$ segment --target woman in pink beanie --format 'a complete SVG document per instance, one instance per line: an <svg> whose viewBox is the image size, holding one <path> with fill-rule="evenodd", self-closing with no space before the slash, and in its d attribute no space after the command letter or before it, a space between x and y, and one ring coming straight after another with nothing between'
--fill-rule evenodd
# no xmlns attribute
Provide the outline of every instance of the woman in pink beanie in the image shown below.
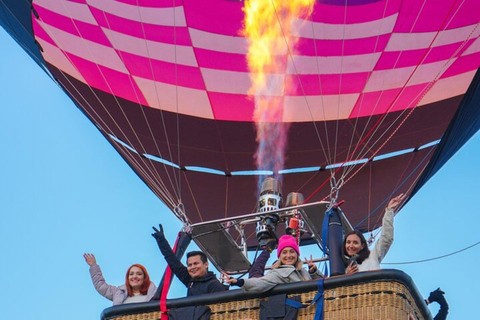
<svg viewBox="0 0 480 320"><path fill-rule="evenodd" d="M279 240L277 252L278 261L273 264L271 271L264 276L259 278L241 279L232 278L223 272L221 279L232 285L239 286L244 290L250 292L263 292L269 290L278 284L312 280L323 276L314 263L305 259L309 266L309 271L302 268L303 263L300 257L299 247L295 238L289 235L284 235Z"/></svg>

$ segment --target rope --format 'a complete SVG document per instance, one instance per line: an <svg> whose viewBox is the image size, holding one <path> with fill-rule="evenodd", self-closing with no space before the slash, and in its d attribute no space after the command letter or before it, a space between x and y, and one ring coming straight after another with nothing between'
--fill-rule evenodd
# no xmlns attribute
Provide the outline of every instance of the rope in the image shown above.
<svg viewBox="0 0 480 320"><path fill-rule="evenodd" d="M412 108L401 122L395 129L392 133L377 150L370 158L371 159L380 151L393 136L416 109L419 103L428 92L431 88L436 82L441 74L441 70L437 75L428 85L422 93L421 91L422 96L417 104ZM394 100L386 112L387 113L382 114L380 118L373 127L367 134L360 142L355 149L347 159L342 164L335 172L336 174L343 166L354 154L360 145L362 145L369 136L375 133L376 129L383 120L398 98L399 94L398 93ZM327 178L327 180L310 195L304 202L305 203L319 191L326 183L331 178ZM452 56L448 61L447 64L465 44L472 34L473 30L472 32ZM352 176L345 180L345 184L354 177L366 164L365 162ZM410 76L406 83L408 82L415 72L416 68ZM433 43L438 35L438 33L434 39L431 43ZM422 62L422 64L426 57L425 54ZM473 29L476 30L479 24ZM406 85L405 83L402 92ZM406 108L402 113L406 111Z"/></svg>
<svg viewBox="0 0 480 320"><path fill-rule="evenodd" d="M398 192L398 191L403 185L420 167L428 158L430 154L434 149L433 148L429 150L429 151L421 161L412 171L404 180L402 183L400 183L396 189L392 191L390 195L382 202L369 214L363 219L354 226L353 225L353 229L355 229L371 216L376 212L382 207L385 205L388 199ZM420 172L419 175L421 174Z"/></svg>
<svg viewBox="0 0 480 320"><path fill-rule="evenodd" d="M181 166L181 155L180 132L179 107L178 78L178 74L177 51L177 35L176 31L177 27L176 22L176 11L175 0L172 1L173 13L173 20L174 24L173 28L174 44L174 53L175 87L175 92L176 116L176 121L177 149L178 165ZM181 178L181 174L179 174L179 178L177 182L177 186L178 192L179 202L182 202Z"/></svg>
<svg viewBox="0 0 480 320"><path fill-rule="evenodd" d="M319 86L319 93L321 101L321 105L323 116L323 120L324 118L323 124L325 132L325 137L328 155L326 154L324 144L323 146L323 141L320 136L316 123L309 105L308 100L304 92L303 92L307 105L308 110L312 119L312 123L314 127L321 145L322 150L324 154L325 158L330 165L331 163L331 152L329 142L327 123L326 119L324 98L322 86L322 82L320 72L319 60L318 58L317 39L315 33L314 22L312 17L311 21L311 25L314 48L317 73L317 75Z"/></svg>
<svg viewBox="0 0 480 320"><path fill-rule="evenodd" d="M334 140L333 159L333 163L337 163L337 150L338 142L339 122L340 102L342 94L342 90L343 66L344 61L345 39L345 35L347 23L346 24L347 18L347 0L345 0L344 10L343 31L342 37L341 54L340 71L338 87L337 111L335 123L335 136ZM329 170L332 174L333 169ZM355 132L351 133L355 135Z"/></svg>
<svg viewBox="0 0 480 320"><path fill-rule="evenodd" d="M369 70L373 71L369 73L367 81L365 83L366 86L372 74L374 69L374 63L377 64L380 58L375 60L375 55L377 51L378 42L381 36L386 36L381 33L389 2L388 0L385 3L384 9L380 23L381 21L378 31L378 35L376 36L374 48L372 52L372 57L370 63ZM360 118L358 115L355 119L355 123L353 128L352 135L347 153L350 154L353 145L354 139L356 135L357 127ZM358 113L360 115L364 105L364 99L365 95L362 89L362 93L360 95L360 99ZM380 96L379 96L372 112L369 117L367 124L369 123L374 114L377 105L380 100ZM364 134L367 126L365 126L360 137ZM344 177L347 173L344 171L341 177ZM393 68L398 64L396 62ZM384 84L385 79L384 77L383 82Z"/></svg>
<svg viewBox="0 0 480 320"><path fill-rule="evenodd" d="M420 63L415 68L407 80L399 93L397 94L387 110L381 117L367 135L359 144L351 155L352 159L355 152L368 136L371 136L367 142L364 145L359 153L360 155L364 150L380 126L388 112L390 111L397 101L399 97L403 92L411 79L418 69L424 62L431 51L433 43L435 42L441 31L440 29L430 43L428 51L424 54ZM417 107L434 84L436 83L443 72L445 67L449 65L450 62L464 46L475 30L477 28L478 24L477 25L470 34L448 60L443 67L434 78L421 93L420 93L411 101L415 101L421 94L421 96L417 103L398 127L395 131L400 127ZM455 5L452 5L442 24L441 29L445 30L457 13L459 8L456 11L450 21L446 22L446 18L450 15ZM408 106L391 125L400 118L408 108ZM380 137L371 147L376 144L385 133L380 136ZM398 57L395 65L397 64L399 57ZM460 6L463 5L463 1ZM413 25L411 31L413 30ZM391 138L390 137L386 142Z"/></svg>
<svg viewBox="0 0 480 320"><path fill-rule="evenodd" d="M141 157L141 161L145 164L145 168L150 171L151 175L155 180L151 179L148 174L145 174L146 180L150 180L150 186L154 192L156 191L169 201L168 191L164 187L162 191L163 184L159 178L153 173L143 157ZM128 144L133 145L129 140L128 136L126 135L92 88L88 83L85 83L100 104L118 129L127 140ZM90 109L94 112L104 125L110 132L114 132L104 122L102 118L98 116L94 109L86 98L78 91L76 87L68 78L62 70L58 69L65 79L75 90L79 96L83 99ZM89 112L75 97L67 88L62 85L62 88L69 93L71 97L77 101L78 105L82 106L82 110L93 120L94 119ZM44 31L56 42L56 37L51 33L50 26L48 23L44 23ZM81 73L62 48L58 47L73 66L80 75ZM127 117L123 112L122 106L113 94L111 88L109 87L111 93L118 105L128 123L130 124ZM85 39L81 35L74 20L70 17L72 22L84 43L85 43ZM141 165L131 156L132 165L137 165L140 169ZM100 69L99 71L107 85L109 85ZM143 147L132 127L132 131L133 131L142 148ZM97 122L98 127L105 132L105 131ZM37 20L43 21L40 16ZM64 7L64 8L68 13L68 8ZM49 56L45 53L43 53L44 56ZM116 150L122 150L120 147ZM92 53L88 50L90 54ZM98 66L99 65L94 62Z"/></svg>
<svg viewBox="0 0 480 320"><path fill-rule="evenodd" d="M407 174L407 169L409 168L417 154L416 152L413 152L411 156L410 156L407 164L406 164L402 173L399 177L394 188L394 190L400 190L399 186L404 184L404 182L408 180L408 178L403 180L402 182L402 180L406 173L409 177L413 176L411 174ZM378 224L379 224L381 218L380 214L377 218L377 219L373 225L373 228L370 229L370 224L368 230L372 230L376 229ZM408 195L411 190L413 183L407 191L403 190L402 192ZM416 182L419 176L423 173L424 168L418 171L420 172L415 180ZM393 193L392 195L387 198L390 198L395 195ZM415 171L420 167L415 167ZM370 222L370 215L369 217L369 224ZM369 212L371 211L366 211Z"/></svg>
<svg viewBox="0 0 480 320"><path fill-rule="evenodd" d="M368 205L367 212L371 212L372 191L372 175L373 167L372 162L370 162L369 167L369 181L368 200ZM370 230L370 216L368 216L367 225L367 229Z"/></svg>
<svg viewBox="0 0 480 320"><path fill-rule="evenodd" d="M372 156L371 158L373 158L393 136L399 129L408 118L416 109L419 103L436 82L441 74L441 70L434 79L430 82L425 90L422 92L422 96L416 106L412 108L402 121L388 138L377 150ZM472 31L467 38L451 57L446 64L447 65L450 60L453 59L460 50L465 44L470 37L480 24L479 22ZM357 171L351 175L345 182L346 183L354 177L365 165L364 163L360 168L356 170ZM426 157L419 163L421 164L425 161ZM417 170L418 166L417 166L409 177L413 174L413 172ZM430 154L433 149L431 149L427 155ZM367 218L374 213L372 212ZM406 180L404 181L408 180L408 176ZM318 191L316 189L315 193ZM363 218L362 222L365 220Z"/></svg>
<svg viewBox="0 0 480 320"><path fill-rule="evenodd" d="M480 244L480 241L457 251L447 254L441 256L437 256L437 257L420 260L411 261L405 262L397 262L387 263L383 263L381 264L390 265L398 265L413 264L426 262L440 259L454 255L467 250Z"/></svg>
<svg viewBox="0 0 480 320"><path fill-rule="evenodd" d="M374 107L362 132L359 137L363 137L368 126L377 108L380 101L385 90L383 89L378 97ZM409 32L412 33L418 19L424 6L426 1L424 1L421 9L417 15L416 19ZM392 70L396 69L398 63L403 52L403 49L397 57ZM359 114L363 106L364 98L362 94L362 98L360 108L358 112ZM384 12L382 18L386 17L385 16L386 9L388 4L386 3L384 8ZM403 111L397 118L393 123L394 123L403 115L405 111ZM358 158L361 158L360 154L364 151L365 147L363 147L359 154ZM383 87L386 77L385 75L382 82L382 87ZM392 108L393 101L389 108L385 113L386 113ZM370 72L368 79L367 84L371 76ZM355 149L356 150L361 142L359 142ZM346 175L350 172L344 172L344 175ZM357 123L356 121L355 128L356 128ZM382 134L378 140L383 136ZM383 18L381 23L383 24ZM348 153L350 153L350 147ZM414 73L416 69L412 72ZM384 121L382 119L381 123ZM368 143L371 140L369 139ZM354 141L352 140L351 144ZM406 82L404 86L406 86ZM377 39L378 42L378 36ZM353 159L353 153L352 156ZM378 59L377 62L378 64ZM423 64L423 59L422 62ZM408 79L407 82L408 84ZM363 95L363 90L362 93ZM358 121L358 116L357 119Z"/></svg>
<svg viewBox="0 0 480 320"><path fill-rule="evenodd" d="M359 152L359 158L362 158L361 154L364 152L368 152L369 150L364 151L367 146L368 145L389 112L395 104L410 80L418 69L420 65L422 65L431 50L432 44L434 43L440 32L440 30L430 43L429 50L425 53L419 65L417 65L409 77L400 91L393 100L386 112L381 115L380 119L376 122L372 128L367 134L359 143L355 149L346 160L353 159L354 154L361 145L364 144L362 148ZM436 82L442 73L441 70L437 75L428 85L423 92L418 95L411 101L415 101L418 96L422 95L420 99L410 112L407 115L403 121L397 127L394 132L396 132L416 108L426 94ZM370 148L372 148L385 134L393 125L397 120L401 118L408 108L405 108L388 129L384 132ZM344 175L346 175L353 171L353 166L345 171ZM377 151L378 152L391 138L390 136ZM441 26L447 27L450 22L446 23L446 19ZM448 17L454 6L452 6L446 17ZM379 97L374 109L375 110L380 99ZM450 61L456 54L455 52L448 61ZM399 60L400 54L395 63L395 67ZM364 128L368 127L369 120ZM368 141L364 142L368 136L369 137ZM363 137L365 131L361 133ZM459 47L463 47L464 43ZM412 26L411 33L414 26ZM382 95L384 91L382 90Z"/></svg>
<svg viewBox="0 0 480 320"><path fill-rule="evenodd" d="M163 111L160 100L160 97L157 86L157 82L148 44L144 25L142 18L139 4L137 0L136 2L138 14L140 21L140 25L142 29L142 33L145 44L145 48L147 53L149 65L153 81L153 85L155 90L155 94L159 109L160 115L169 155L173 161L173 158L170 141L166 127ZM164 164L163 166L176 197L178 200L178 202L181 202L181 197L179 188L179 184L177 179L177 175L175 170L172 171L174 181L175 179L176 188L171 178L168 170ZM143 114L158 153L160 157L165 158L160 151L156 140L150 126L149 122L144 113L143 108L140 108ZM176 67L176 42L174 46L175 52L175 69ZM106 15L104 19L108 22ZM174 33L176 29L174 25ZM178 178L180 180L180 173ZM105 11L103 11L103 12L105 16ZM172 8L175 10L175 7Z"/></svg>

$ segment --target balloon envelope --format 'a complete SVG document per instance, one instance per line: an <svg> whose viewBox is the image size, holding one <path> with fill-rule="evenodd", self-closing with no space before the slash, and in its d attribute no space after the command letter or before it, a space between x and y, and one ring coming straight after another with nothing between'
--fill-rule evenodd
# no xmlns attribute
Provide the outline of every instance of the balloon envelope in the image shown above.
<svg viewBox="0 0 480 320"><path fill-rule="evenodd" d="M32 10L27 2L3 1L6 8L0 17L2 25L56 81L157 196L171 209L182 203L189 221L193 223L254 212L257 204L257 180L262 173L257 171L254 156L257 146L253 117L255 102L248 92L251 85L246 58L248 42L241 34L244 15L242 1L60 0L34 0ZM313 14L308 21L298 20L298 46L295 52L271 52L283 56L286 62L284 72L266 75L290 84L286 91L273 94L282 98L284 122L290 124L285 161L285 169L276 173L282 177L283 194L301 191L310 202L325 199L331 192L330 177L334 174L337 182L343 181L338 198L347 200L343 208L353 226L365 231L377 228L386 203L391 196L401 192L413 194L478 130L479 117L474 107L478 100L478 80L475 75L480 64L480 2L475 0L458 1L374 0L341 1L323 0L315 2Z"/></svg>

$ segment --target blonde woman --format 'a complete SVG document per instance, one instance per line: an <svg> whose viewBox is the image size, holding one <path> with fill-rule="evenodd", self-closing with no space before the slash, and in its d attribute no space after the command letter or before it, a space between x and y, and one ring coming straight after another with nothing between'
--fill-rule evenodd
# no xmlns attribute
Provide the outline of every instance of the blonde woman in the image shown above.
<svg viewBox="0 0 480 320"><path fill-rule="evenodd" d="M251 292L264 292L269 290L278 284L312 280L323 276L314 263L305 259L309 267L308 271L303 268L303 263L300 257L299 247L295 238L289 235L284 235L279 240L277 252L278 261L272 266L272 270L263 277L246 279L237 279L229 276L225 273L222 273L221 279L231 285L241 287L244 291Z"/></svg>

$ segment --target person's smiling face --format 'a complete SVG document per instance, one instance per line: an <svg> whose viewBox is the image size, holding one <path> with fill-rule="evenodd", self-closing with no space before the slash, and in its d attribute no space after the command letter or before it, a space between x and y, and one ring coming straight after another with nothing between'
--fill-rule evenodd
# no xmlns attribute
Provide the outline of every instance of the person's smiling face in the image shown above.
<svg viewBox="0 0 480 320"><path fill-rule="evenodd" d="M128 277L129 283L133 291L139 291L144 282L145 276L143 270L138 267L135 266L130 269Z"/></svg>
<svg viewBox="0 0 480 320"><path fill-rule="evenodd" d="M196 256L192 256L187 259L187 269L189 274L192 278L197 279L206 275L208 271L208 262L203 262L200 255L194 255Z"/></svg>
<svg viewBox="0 0 480 320"><path fill-rule="evenodd" d="M296 251L293 248L289 247L285 247L281 252L279 258L282 265L294 265L296 264L298 259L298 255Z"/></svg>
<svg viewBox="0 0 480 320"><path fill-rule="evenodd" d="M360 237L355 234L350 234L347 238L345 244L345 252L346 252L348 256L353 256L354 254L358 254L364 247L365 245L361 243L361 241Z"/></svg>

